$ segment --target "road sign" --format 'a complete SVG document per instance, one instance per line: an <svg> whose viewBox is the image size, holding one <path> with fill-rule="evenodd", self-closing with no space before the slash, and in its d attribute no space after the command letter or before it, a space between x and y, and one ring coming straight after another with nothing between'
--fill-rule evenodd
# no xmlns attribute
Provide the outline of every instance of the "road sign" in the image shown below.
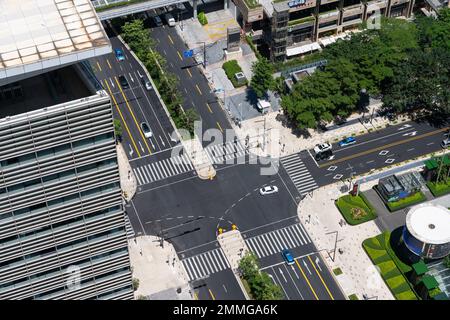
<svg viewBox="0 0 450 320"><path fill-rule="evenodd" d="M190 50L186 50L183 52L183 56L186 57L192 57L193 55L193 51L192 49Z"/></svg>

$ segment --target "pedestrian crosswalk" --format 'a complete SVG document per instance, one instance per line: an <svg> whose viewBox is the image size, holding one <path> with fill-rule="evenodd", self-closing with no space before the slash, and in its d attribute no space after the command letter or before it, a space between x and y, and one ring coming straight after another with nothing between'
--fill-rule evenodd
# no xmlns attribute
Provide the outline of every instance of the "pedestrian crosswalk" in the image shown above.
<svg viewBox="0 0 450 320"><path fill-rule="evenodd" d="M226 258L222 249L218 248L181 260L183 265L187 272L190 281L198 280L198 279L206 277L211 274L221 271L230 267L228 260Z"/></svg>
<svg viewBox="0 0 450 320"><path fill-rule="evenodd" d="M237 141L230 141L223 144L219 144L207 146L205 149L210 159L213 164L224 164L229 163L231 159L238 158L242 157L249 153L247 148L242 145L240 141L236 140Z"/></svg>
<svg viewBox="0 0 450 320"><path fill-rule="evenodd" d="M142 185L146 184L160 180L183 173L194 170L193 166L187 155L184 154L179 156L173 157L154 162L138 167L132 169L136 177L138 185Z"/></svg>
<svg viewBox="0 0 450 320"><path fill-rule="evenodd" d="M127 239L133 239L135 237L135 233L130 222L128 215L125 212L125 225L127 237Z"/></svg>
<svg viewBox="0 0 450 320"><path fill-rule="evenodd" d="M310 173L301 159L298 154L294 154L281 158L281 162L287 173L297 189L301 195L303 195L319 187L318 186L315 180Z"/></svg>
<svg viewBox="0 0 450 320"><path fill-rule="evenodd" d="M248 247L252 251L260 258L274 254L279 254L284 249L288 249L297 247L311 243L311 239L304 228L301 224L294 224L286 227L249 238L245 240Z"/></svg>

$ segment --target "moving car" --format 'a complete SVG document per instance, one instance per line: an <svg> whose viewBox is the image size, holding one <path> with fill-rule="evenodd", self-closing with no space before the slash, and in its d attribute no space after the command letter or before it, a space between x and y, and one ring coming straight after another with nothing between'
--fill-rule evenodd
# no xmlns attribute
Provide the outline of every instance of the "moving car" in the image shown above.
<svg viewBox="0 0 450 320"><path fill-rule="evenodd" d="M276 186L266 186L260 189L260 194L263 195L267 195L272 194L278 192L278 187Z"/></svg>
<svg viewBox="0 0 450 320"><path fill-rule="evenodd" d="M145 137L147 138L151 138L153 135L152 130L151 132L150 128L146 122L142 122L141 124L141 128L143 132Z"/></svg>
<svg viewBox="0 0 450 320"><path fill-rule="evenodd" d="M150 81L145 78L146 77L141 76L141 81L142 83L148 91L152 90L154 88L151 85Z"/></svg>
<svg viewBox="0 0 450 320"><path fill-rule="evenodd" d="M450 147L450 138L448 138L444 139L441 143L441 147L443 148L447 148Z"/></svg>
<svg viewBox="0 0 450 320"><path fill-rule="evenodd" d="M118 77L119 81L119 82L123 89L125 89L129 88L129 85L127 80L124 75L122 75Z"/></svg>
<svg viewBox="0 0 450 320"><path fill-rule="evenodd" d="M283 249L281 253L284 259L288 265L292 265L296 262L295 261L291 253L288 249Z"/></svg>
<svg viewBox="0 0 450 320"><path fill-rule="evenodd" d="M318 154L332 149L332 145L328 143L323 143L321 144L317 144L313 149L316 154Z"/></svg>
<svg viewBox="0 0 450 320"><path fill-rule="evenodd" d="M158 16L154 16L153 19L154 24L158 27L162 26L163 24L163 23L160 17Z"/></svg>
<svg viewBox="0 0 450 320"><path fill-rule="evenodd" d="M318 153L316 153L315 157L316 161L327 160L333 160L335 156L332 152L331 150L326 150L326 151Z"/></svg>
<svg viewBox="0 0 450 320"><path fill-rule="evenodd" d="M342 147L343 147L354 144L356 143L356 139L353 137L349 137L345 138L339 142L339 146Z"/></svg>
<svg viewBox="0 0 450 320"><path fill-rule="evenodd" d="M114 52L115 50L115 55L118 61L122 61L126 59L125 58L122 50L120 49L115 49Z"/></svg>
<svg viewBox="0 0 450 320"><path fill-rule="evenodd" d="M165 19L167 23L170 27L172 27L176 25L174 17L169 13L168 12L165 16Z"/></svg>

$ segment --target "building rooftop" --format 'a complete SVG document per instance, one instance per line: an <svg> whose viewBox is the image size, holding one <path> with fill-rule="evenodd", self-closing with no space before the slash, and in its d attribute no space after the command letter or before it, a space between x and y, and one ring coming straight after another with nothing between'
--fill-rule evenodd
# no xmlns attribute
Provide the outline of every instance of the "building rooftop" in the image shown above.
<svg viewBox="0 0 450 320"><path fill-rule="evenodd" d="M18 1L0 0L0 85L6 83L5 79L16 76L60 66L111 52L111 46L108 38L94 10L90 0L24 0Z"/></svg>
<svg viewBox="0 0 450 320"><path fill-rule="evenodd" d="M81 74L76 65L71 65L65 67L32 77L28 78L0 87L0 125L5 117L11 117L51 106L64 103L91 96L95 94L95 89L92 89L80 75Z"/></svg>
<svg viewBox="0 0 450 320"><path fill-rule="evenodd" d="M428 203L417 205L411 208L406 217L406 225L410 233L417 239L423 242L431 244L441 244L450 243L450 210L442 206Z"/></svg>

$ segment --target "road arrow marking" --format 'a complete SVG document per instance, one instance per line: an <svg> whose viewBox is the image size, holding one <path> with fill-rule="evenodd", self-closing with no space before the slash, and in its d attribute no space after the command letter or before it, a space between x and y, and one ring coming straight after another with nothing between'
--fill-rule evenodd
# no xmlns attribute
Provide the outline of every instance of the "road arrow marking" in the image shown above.
<svg viewBox="0 0 450 320"><path fill-rule="evenodd" d="M270 274L267 275L272 279L272 280L275 284L276 284L276 283L272 275Z"/></svg>
<svg viewBox="0 0 450 320"><path fill-rule="evenodd" d="M315 263L319 269L321 272L322 270L319 264L320 263L320 259L317 257L316 256Z"/></svg>
<svg viewBox="0 0 450 320"><path fill-rule="evenodd" d="M297 279L299 279L299 275L297 274L293 265L291 265L291 268L295 275L296 275Z"/></svg>
<svg viewBox="0 0 450 320"><path fill-rule="evenodd" d="M139 70L138 69L137 72L140 78L144 77L140 74Z"/></svg>
<svg viewBox="0 0 450 320"><path fill-rule="evenodd" d="M398 129L398 131L406 129L412 127L412 125L408 124L406 124L404 125Z"/></svg>
<svg viewBox="0 0 450 320"><path fill-rule="evenodd" d="M134 151L132 148L132 147L129 143L130 152L129 153L130 157L133 155Z"/></svg>
<svg viewBox="0 0 450 320"><path fill-rule="evenodd" d="M130 72L129 75L132 82L134 82L134 80Z"/></svg>
<svg viewBox="0 0 450 320"><path fill-rule="evenodd" d="M165 146L165 144L161 136L159 136L161 141L162 145Z"/></svg>
<svg viewBox="0 0 450 320"><path fill-rule="evenodd" d="M113 88L115 87L115 86L111 78L109 78L110 81Z"/></svg>
<svg viewBox="0 0 450 320"><path fill-rule="evenodd" d="M154 150L156 150L156 149L151 139L150 138L150 142Z"/></svg>
<svg viewBox="0 0 450 320"><path fill-rule="evenodd" d="M304 260L303 259L303 263L305 267L309 273L311 276L312 274L308 266Z"/></svg>
<svg viewBox="0 0 450 320"><path fill-rule="evenodd" d="M403 134L403 136L415 136L417 133L417 131L413 131L408 133Z"/></svg>
<svg viewBox="0 0 450 320"><path fill-rule="evenodd" d="M145 151L140 141L138 141L141 148L142 152L146 152Z"/></svg>
<svg viewBox="0 0 450 320"><path fill-rule="evenodd" d="M283 277L286 283L287 283L287 280L283 272L282 271L280 267L279 270L280 273Z"/></svg>

